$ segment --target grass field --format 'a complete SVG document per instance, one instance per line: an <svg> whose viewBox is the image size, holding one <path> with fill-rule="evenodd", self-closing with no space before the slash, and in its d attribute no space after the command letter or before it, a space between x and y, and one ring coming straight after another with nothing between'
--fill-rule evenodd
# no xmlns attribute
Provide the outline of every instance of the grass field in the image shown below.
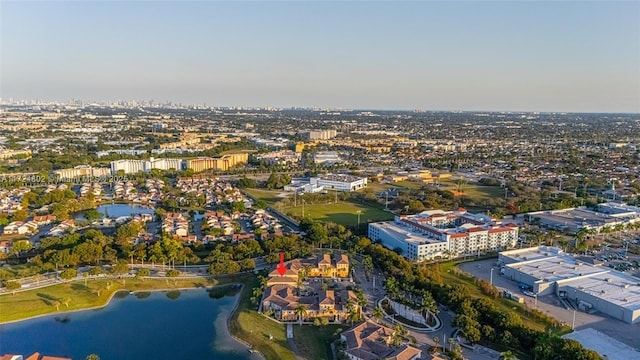
<svg viewBox="0 0 640 360"><path fill-rule="evenodd" d="M283 197L278 196L285 191L279 190L269 190L261 189L248 188L242 190L257 200L261 200L265 201L268 205L273 206L277 202L283 199Z"/></svg>
<svg viewBox="0 0 640 360"><path fill-rule="evenodd" d="M237 310L232 315L229 322L229 329L232 334L250 344L253 349L257 350L263 354L267 360L274 359L295 359L293 352L288 349L285 329L284 325L272 321L259 314L252 306L250 300L253 288L258 285L258 281L256 277L251 277L245 281L245 285L241 293Z"/></svg>
<svg viewBox="0 0 640 360"><path fill-rule="evenodd" d="M309 354L309 359L320 360L329 360L333 359L330 346L333 341L339 338L339 334L349 328L347 326L332 324L333 325L319 326L305 325L301 326L295 325L293 326L294 334L294 340L300 352L304 354Z"/></svg>
<svg viewBox="0 0 640 360"><path fill-rule="evenodd" d="M360 219L361 224L368 222L375 221L393 220L393 214L389 212L363 204L345 201L341 201L336 204L306 204L304 207L304 216L313 219L311 220L329 221L344 225L353 226L357 225L358 219L357 211L361 210ZM281 210L284 212L296 216L302 216L302 205L295 207L286 207Z"/></svg>
<svg viewBox="0 0 640 360"><path fill-rule="evenodd" d="M477 201L485 200L497 197L504 197L504 188L497 186L487 186L476 184L470 184L468 183L461 186L460 189L463 196L466 196ZM442 189L457 191L458 185L452 180L446 180L440 182Z"/></svg>
<svg viewBox="0 0 640 360"><path fill-rule="evenodd" d="M126 279L125 283L121 280L114 279L110 280L100 280L88 281L86 287L83 281L61 284L33 290L0 296L0 322L14 321L40 315L44 315L58 312L55 306L55 302L60 302L59 307L60 312L96 307L105 306L113 293L119 290L139 291L161 289L171 289L213 286L218 282L209 283L205 280L180 280L156 279ZM64 304L62 300L66 298L70 300L68 304ZM107 291L108 281L111 285ZM100 289L99 296L96 290Z"/></svg>

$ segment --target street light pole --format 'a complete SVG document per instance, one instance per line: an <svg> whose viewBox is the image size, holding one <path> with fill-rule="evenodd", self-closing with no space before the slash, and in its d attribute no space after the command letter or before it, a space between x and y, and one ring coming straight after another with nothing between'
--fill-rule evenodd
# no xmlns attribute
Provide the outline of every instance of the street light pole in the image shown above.
<svg viewBox="0 0 640 360"><path fill-rule="evenodd" d="M576 311L574 308L573 313L572 329L573 331L575 328L575 323Z"/></svg>
<svg viewBox="0 0 640 360"><path fill-rule="evenodd" d="M360 221L360 216L362 212L361 210L357 210L357 212L356 212L358 217L357 226L358 230L359 229Z"/></svg>
<svg viewBox="0 0 640 360"><path fill-rule="evenodd" d="M490 285L494 286L493 285L493 273L494 269L492 266L490 273Z"/></svg>

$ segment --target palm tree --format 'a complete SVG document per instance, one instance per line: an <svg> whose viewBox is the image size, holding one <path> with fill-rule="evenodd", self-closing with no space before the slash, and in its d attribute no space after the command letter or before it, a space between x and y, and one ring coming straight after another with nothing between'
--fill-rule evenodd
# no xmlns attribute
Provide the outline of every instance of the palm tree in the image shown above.
<svg viewBox="0 0 640 360"><path fill-rule="evenodd" d="M438 309L437 304L432 295L428 290L424 290L421 295L422 295L422 303L419 309L424 312L428 312L428 317L425 313L423 315L428 322L432 315L438 314Z"/></svg>
<svg viewBox="0 0 640 360"><path fill-rule="evenodd" d="M440 340L441 339L437 336L436 335L433 339L433 340L435 344L435 351L437 352L439 346Z"/></svg>
<svg viewBox="0 0 640 360"><path fill-rule="evenodd" d="M376 306L372 314L376 320L378 324L382 318L383 318L384 314L380 308Z"/></svg>
<svg viewBox="0 0 640 360"><path fill-rule="evenodd" d="M303 316L306 315L307 311L306 307L302 304L298 304L295 309L295 314L298 315L299 320L299 324L302 325Z"/></svg>
<svg viewBox="0 0 640 360"><path fill-rule="evenodd" d="M61 299L61 301L67 308L69 307L69 303L70 303L72 299L69 297L65 297Z"/></svg>
<svg viewBox="0 0 640 360"><path fill-rule="evenodd" d="M54 301L50 304L55 307L56 307L56 311L59 311L59 306L61 305L60 301L54 300L56 301Z"/></svg>
<svg viewBox="0 0 640 360"><path fill-rule="evenodd" d="M391 338L391 344L394 346L399 346L402 342L403 338L408 332L401 324L397 323L396 324L393 329L393 332Z"/></svg>
<svg viewBox="0 0 640 360"><path fill-rule="evenodd" d="M510 350L508 351L502 352L499 359L502 360L517 360L517 358Z"/></svg>
<svg viewBox="0 0 640 360"><path fill-rule="evenodd" d="M451 351L453 347L454 342L455 342L453 338L450 337L447 341L449 344L449 350Z"/></svg>
<svg viewBox="0 0 640 360"><path fill-rule="evenodd" d="M91 354L86 357L86 360L100 360L100 357L96 354Z"/></svg>

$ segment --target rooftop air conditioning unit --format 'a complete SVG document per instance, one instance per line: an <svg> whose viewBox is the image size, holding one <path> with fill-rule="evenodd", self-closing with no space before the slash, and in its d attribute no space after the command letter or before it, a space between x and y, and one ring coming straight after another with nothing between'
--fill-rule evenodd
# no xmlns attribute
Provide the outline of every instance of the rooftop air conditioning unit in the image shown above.
<svg viewBox="0 0 640 360"><path fill-rule="evenodd" d="M609 278L605 278L605 281L609 283L610 283L613 281Z"/></svg>

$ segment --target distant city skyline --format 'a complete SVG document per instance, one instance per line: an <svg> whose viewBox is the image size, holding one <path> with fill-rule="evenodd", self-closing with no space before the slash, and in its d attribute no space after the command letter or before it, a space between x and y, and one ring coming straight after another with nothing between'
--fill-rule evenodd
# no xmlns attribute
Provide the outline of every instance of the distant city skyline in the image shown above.
<svg viewBox="0 0 640 360"><path fill-rule="evenodd" d="M127 100L201 104L214 107L340 108L351 109L582 112L640 113L640 2L214 2L21 2L4 0L0 2L0 96L5 102L8 98L66 102L70 98L88 101Z"/></svg>

